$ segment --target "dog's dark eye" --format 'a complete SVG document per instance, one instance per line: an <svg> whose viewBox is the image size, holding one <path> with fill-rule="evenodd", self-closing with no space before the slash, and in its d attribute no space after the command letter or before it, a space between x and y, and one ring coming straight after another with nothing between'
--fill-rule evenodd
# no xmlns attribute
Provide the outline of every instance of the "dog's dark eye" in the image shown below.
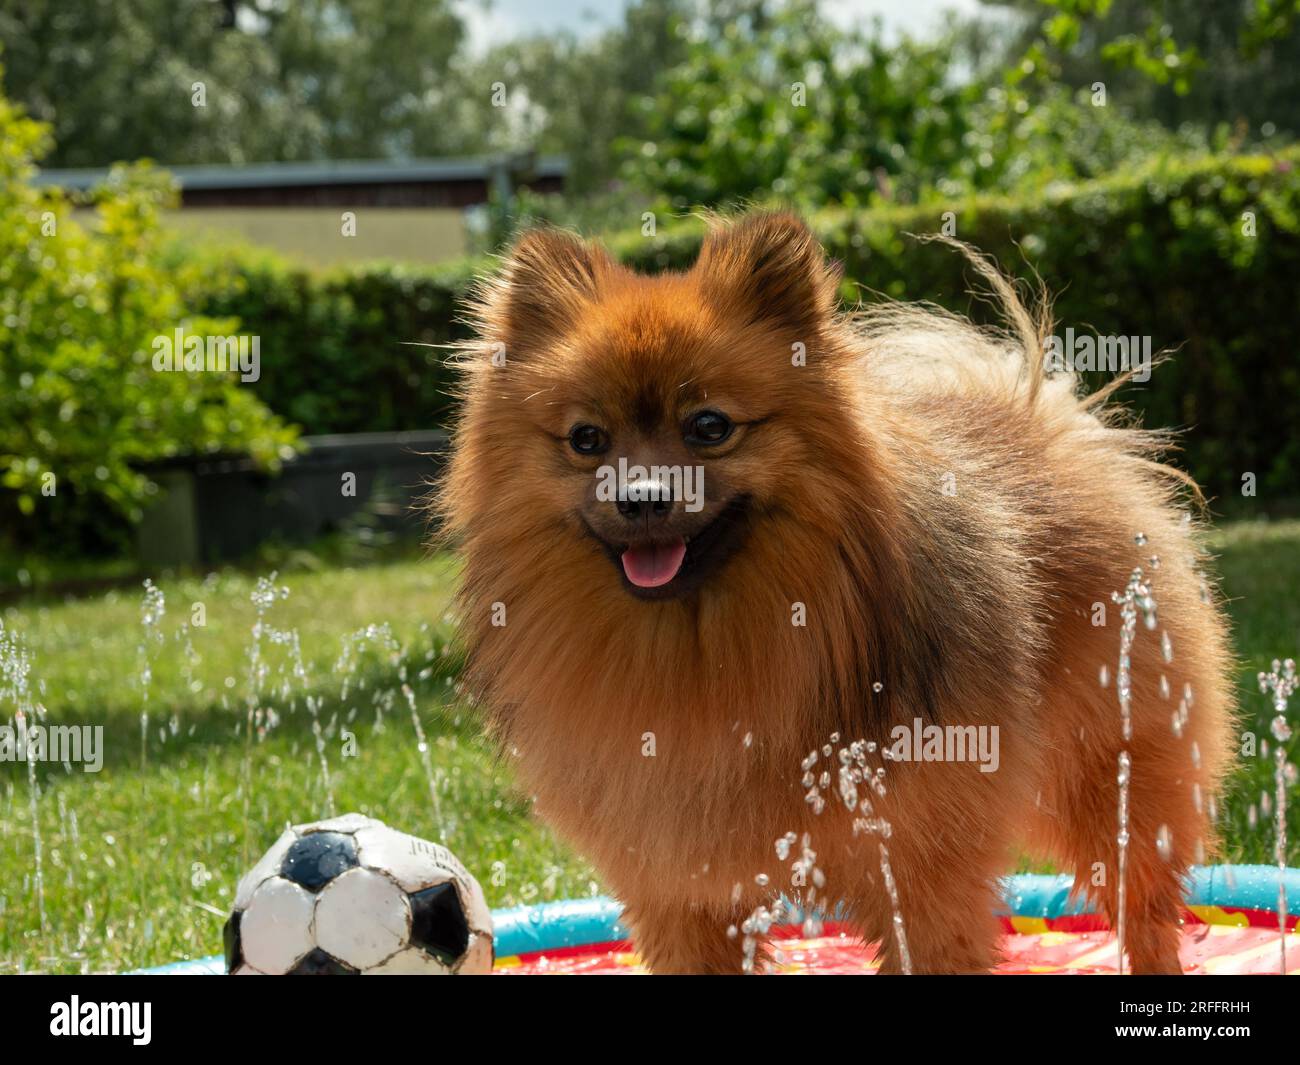
<svg viewBox="0 0 1300 1065"><path fill-rule="evenodd" d="M607 433L602 429L596 426L588 424L582 424L572 427L569 436L569 443L573 450L581 454L600 454L608 449L610 441Z"/></svg>
<svg viewBox="0 0 1300 1065"><path fill-rule="evenodd" d="M731 434L734 425L729 418L717 411L704 411L696 414L690 418L686 426L685 438L688 443L695 445L715 445L725 441Z"/></svg>

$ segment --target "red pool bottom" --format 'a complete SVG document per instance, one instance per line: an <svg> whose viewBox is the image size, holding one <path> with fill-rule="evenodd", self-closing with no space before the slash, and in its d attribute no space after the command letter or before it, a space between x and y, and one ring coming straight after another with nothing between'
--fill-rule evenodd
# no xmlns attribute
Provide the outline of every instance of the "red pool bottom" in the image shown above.
<svg viewBox="0 0 1300 1065"><path fill-rule="evenodd" d="M1000 943L1004 961L993 971L998 974L1101 975L1117 973L1115 938L1106 930L1024 932L1008 930ZM1186 974L1276 974L1280 967L1281 948L1277 929L1219 924L1188 924L1183 928L1180 958ZM828 925L824 936L814 939L782 938L776 945L776 972L789 975L874 974L879 969L875 945L864 945L847 931ZM568 974L621 975L643 974L647 971L630 943L624 942L576 947L497 960L498 975L563 975ZM1287 934L1287 973L1300 974L1300 933Z"/></svg>

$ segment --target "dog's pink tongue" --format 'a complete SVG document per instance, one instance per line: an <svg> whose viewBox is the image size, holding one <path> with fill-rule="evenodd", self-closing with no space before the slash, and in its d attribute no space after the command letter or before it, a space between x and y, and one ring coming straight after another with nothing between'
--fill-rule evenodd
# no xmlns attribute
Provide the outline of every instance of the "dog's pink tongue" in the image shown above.
<svg viewBox="0 0 1300 1065"><path fill-rule="evenodd" d="M661 586L671 581L677 575L686 553L686 544L682 538L668 543L635 545L629 548L620 556L627 579L636 586L650 588Z"/></svg>

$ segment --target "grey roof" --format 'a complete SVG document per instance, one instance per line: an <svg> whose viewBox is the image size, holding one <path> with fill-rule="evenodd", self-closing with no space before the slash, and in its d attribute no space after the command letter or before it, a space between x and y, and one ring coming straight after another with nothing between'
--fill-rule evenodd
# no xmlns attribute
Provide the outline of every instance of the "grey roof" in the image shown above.
<svg viewBox="0 0 1300 1065"><path fill-rule="evenodd" d="M183 189L222 189L354 184L403 184L476 180L486 180L502 160L497 156L440 159L418 159L406 161L336 161L234 165L165 166ZM35 184L78 190L88 189L103 181L109 173L107 168L41 170L34 179ZM538 177L564 177L568 170L568 160L561 156L543 156L527 168Z"/></svg>

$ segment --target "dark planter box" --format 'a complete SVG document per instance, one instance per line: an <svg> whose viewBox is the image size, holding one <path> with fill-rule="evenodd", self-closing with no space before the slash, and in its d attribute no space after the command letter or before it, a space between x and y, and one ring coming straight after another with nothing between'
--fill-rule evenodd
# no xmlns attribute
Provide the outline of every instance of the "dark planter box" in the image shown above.
<svg viewBox="0 0 1300 1065"><path fill-rule="evenodd" d="M149 566L209 565L246 555L267 539L303 543L361 517L387 529L417 534L426 522L417 505L428 493L430 480L440 472L448 444L445 432L419 432L329 435L303 438L307 452L285 464L278 476L261 473L244 457L210 457L177 459L150 467L146 471L160 486L162 498L147 512L136 533L139 556ZM344 495L344 474L355 474L355 495Z"/></svg>

